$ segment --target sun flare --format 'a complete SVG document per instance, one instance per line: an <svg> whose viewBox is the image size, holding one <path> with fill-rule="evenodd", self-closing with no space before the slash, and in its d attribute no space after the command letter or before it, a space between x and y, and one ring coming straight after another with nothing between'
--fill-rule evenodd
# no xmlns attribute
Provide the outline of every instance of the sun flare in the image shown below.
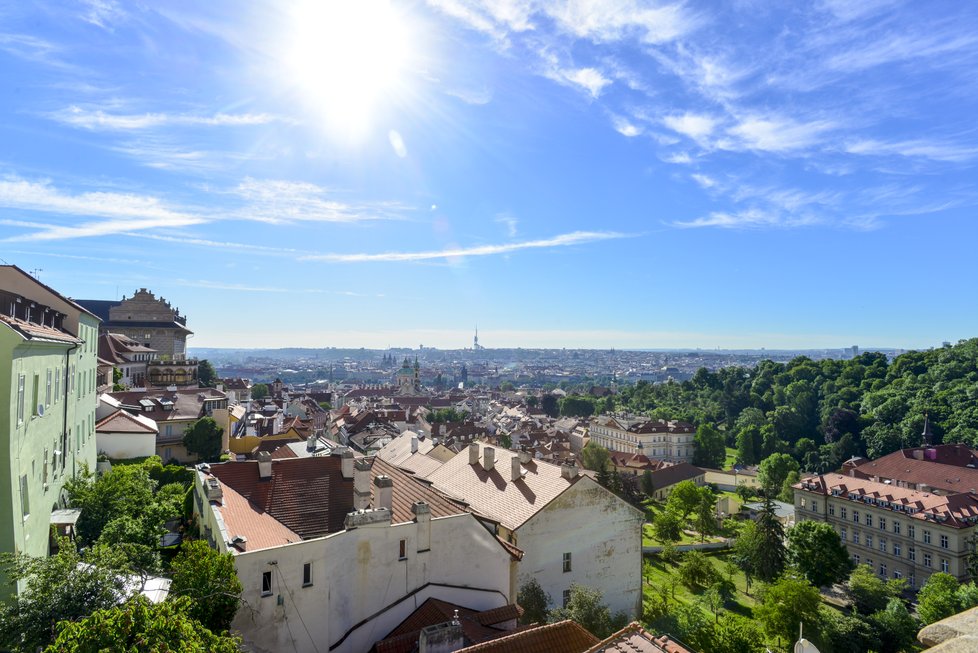
<svg viewBox="0 0 978 653"><path fill-rule="evenodd" d="M364 134L382 109L397 101L405 89L404 75L415 53L409 20L387 0L304 0L295 7L291 31L289 35L287 63L292 83L299 89L311 111L323 117L327 129L350 137Z"/></svg>

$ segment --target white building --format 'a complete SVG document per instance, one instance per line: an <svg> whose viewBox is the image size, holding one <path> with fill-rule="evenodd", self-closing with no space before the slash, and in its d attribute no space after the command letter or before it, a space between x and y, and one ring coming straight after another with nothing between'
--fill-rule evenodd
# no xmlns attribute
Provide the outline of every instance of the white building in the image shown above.
<svg viewBox="0 0 978 653"><path fill-rule="evenodd" d="M99 454L104 454L114 460L123 460L156 455L156 441L159 430L155 421L138 414L132 414L124 410L117 410L96 423L96 446Z"/></svg>
<svg viewBox="0 0 978 653"><path fill-rule="evenodd" d="M673 420L652 420L642 417L628 417L603 415L592 419L589 429L590 442L609 450L636 453L641 442L642 453L650 458L664 460L671 462L691 462L693 458L695 427L689 423Z"/></svg>
<svg viewBox="0 0 978 653"><path fill-rule="evenodd" d="M476 610L503 607L515 598L516 564L520 551L495 537L457 503L446 498L380 459L355 461L350 451L336 455L310 458L224 463L198 472L194 494L202 531L217 550L234 554L237 571L245 591L233 627L252 651L328 651L360 653L387 635L429 597L434 597Z"/></svg>
<svg viewBox="0 0 978 653"><path fill-rule="evenodd" d="M519 564L519 584L535 578L556 604L566 603L572 583L599 589L612 612L625 612L631 619L641 615L642 526L644 514L570 465L557 465L533 459L529 454L494 448L476 441L427 477L436 488L451 496L462 498L479 517L502 538L523 550L524 554Z"/></svg>

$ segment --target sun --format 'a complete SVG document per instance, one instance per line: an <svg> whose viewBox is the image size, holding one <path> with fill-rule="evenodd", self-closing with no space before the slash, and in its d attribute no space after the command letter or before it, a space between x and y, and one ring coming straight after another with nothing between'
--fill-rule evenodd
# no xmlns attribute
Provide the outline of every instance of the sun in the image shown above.
<svg viewBox="0 0 978 653"><path fill-rule="evenodd" d="M406 93L406 77L417 54L409 17L386 0L302 0L294 8L286 45L289 82L296 88L313 113L323 118L325 128L349 137L359 136L369 130L378 113L400 100Z"/></svg>

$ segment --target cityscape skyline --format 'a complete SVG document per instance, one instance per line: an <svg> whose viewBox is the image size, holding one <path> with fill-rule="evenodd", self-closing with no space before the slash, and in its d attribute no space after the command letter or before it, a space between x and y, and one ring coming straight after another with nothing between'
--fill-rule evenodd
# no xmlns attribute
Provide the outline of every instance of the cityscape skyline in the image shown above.
<svg viewBox="0 0 978 653"><path fill-rule="evenodd" d="M69 6L44 2L1 9L0 58L7 88L0 107L0 256L75 299L120 299L145 286L189 315L193 347L470 347L475 324L487 348L752 349L886 348L923 349L973 336L978 317L973 286L978 136L970 123L978 108L972 72L978 62L978 6L826 1L791 7L567 0L563 2L433 0L423 3L173 3L154 8L102 0Z"/></svg>

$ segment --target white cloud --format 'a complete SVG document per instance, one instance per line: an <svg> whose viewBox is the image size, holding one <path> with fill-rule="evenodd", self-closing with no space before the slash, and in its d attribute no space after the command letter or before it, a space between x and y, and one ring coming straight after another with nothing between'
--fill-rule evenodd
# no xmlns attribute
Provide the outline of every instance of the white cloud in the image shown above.
<svg viewBox="0 0 978 653"><path fill-rule="evenodd" d="M930 57L946 57L964 51L974 51L978 43L978 37L973 32L963 35L956 32L952 29L932 29L924 34L889 34L884 38L873 38L864 45L841 49L826 59L826 66L831 69L849 72L855 72L890 63Z"/></svg>
<svg viewBox="0 0 978 653"><path fill-rule="evenodd" d="M580 231L560 235L547 239L492 245L473 246L465 248L461 247L443 250L412 252L389 252L373 254L363 253L333 253L303 256L302 260L337 262L407 262L443 259L457 259L466 257L498 255L528 249L543 249L584 244L592 242L630 237L630 235L616 232L585 232Z"/></svg>
<svg viewBox="0 0 978 653"><path fill-rule="evenodd" d="M734 212L712 212L706 216L689 221L679 221L672 224L677 227L686 228L717 227L722 228L741 228L739 229L778 227L801 227L816 224L821 221L813 214L791 215L786 216L778 212L752 208Z"/></svg>
<svg viewBox="0 0 978 653"><path fill-rule="evenodd" d="M695 173L691 174L691 178L700 186L705 189L709 189L715 187L717 184L716 180L709 176L704 174Z"/></svg>
<svg viewBox="0 0 978 653"><path fill-rule="evenodd" d="M84 0L83 4L85 5L87 10L81 16L83 20L87 22L112 32L113 23L125 19L127 15L114 0Z"/></svg>
<svg viewBox="0 0 978 653"><path fill-rule="evenodd" d="M978 153L978 148L917 139L894 142L885 142L869 139L851 141L845 147L845 151L852 154L876 156L899 156L909 158L917 158L948 162L964 162L975 158Z"/></svg>
<svg viewBox="0 0 978 653"><path fill-rule="evenodd" d="M619 116L612 116L612 123L616 131L626 137L634 137L639 135L642 133L642 129L634 124L626 118Z"/></svg>
<svg viewBox="0 0 978 653"><path fill-rule="evenodd" d="M491 90L487 86L480 89L456 88L452 88L445 90L446 94L459 99L467 104L474 105L485 105L491 102L493 95Z"/></svg>
<svg viewBox="0 0 978 653"><path fill-rule="evenodd" d="M309 221L350 223L368 220L400 219L407 207L393 202L381 202L356 204L339 201L331 197L329 190L312 183L246 178L231 192L246 201L247 205L234 214L237 218L273 223Z"/></svg>
<svg viewBox="0 0 978 653"><path fill-rule="evenodd" d="M494 221L505 225L507 230L507 235L511 238L516 236L518 222L515 217L508 213L504 213L497 216Z"/></svg>
<svg viewBox="0 0 978 653"><path fill-rule="evenodd" d="M687 12L682 3L668 4L654 7L628 0L564 0L559 2L552 1L541 4L543 11L552 18L564 32L596 42L618 41L630 36L636 36L645 43L656 44L671 41L692 31L698 24L698 19Z"/></svg>
<svg viewBox="0 0 978 653"><path fill-rule="evenodd" d="M604 88L613 81L605 77L596 68L553 68L546 74L551 79L565 85L578 87L587 91L592 98L598 98Z"/></svg>
<svg viewBox="0 0 978 653"><path fill-rule="evenodd" d="M662 121L665 126L674 131L701 143L704 139L712 134L718 123L717 119L708 115L688 112L681 115L671 116L664 117Z"/></svg>
<svg viewBox="0 0 978 653"><path fill-rule="evenodd" d="M691 164L693 161L692 157L687 152L679 152L671 154L662 157L662 160L668 163L683 165Z"/></svg>
<svg viewBox="0 0 978 653"><path fill-rule="evenodd" d="M261 113L252 113L236 114L218 113L210 116L186 114L151 113L139 114L113 114L98 110L91 111L77 106L71 106L67 109L48 115L53 119L64 124L91 130L132 131L172 125L203 126L245 126L266 124L280 119L269 114Z"/></svg>
<svg viewBox="0 0 978 653"><path fill-rule="evenodd" d="M101 236L162 227L169 228L197 224L207 221L202 217L166 207L157 197L109 192L92 192L70 195L53 188L48 182L37 183L15 178L9 178L0 182L0 206L10 208L53 214L95 217L103 220L69 225L47 224L30 233L6 238L8 242L19 241L61 240L80 237Z"/></svg>
<svg viewBox="0 0 978 653"><path fill-rule="evenodd" d="M817 144L824 133L835 128L835 123L825 120L803 123L799 123L786 118L776 117L771 118L751 117L728 129L728 133L737 139L735 143L725 142L718 145L726 149L746 149L773 152L783 152L801 149Z"/></svg>

